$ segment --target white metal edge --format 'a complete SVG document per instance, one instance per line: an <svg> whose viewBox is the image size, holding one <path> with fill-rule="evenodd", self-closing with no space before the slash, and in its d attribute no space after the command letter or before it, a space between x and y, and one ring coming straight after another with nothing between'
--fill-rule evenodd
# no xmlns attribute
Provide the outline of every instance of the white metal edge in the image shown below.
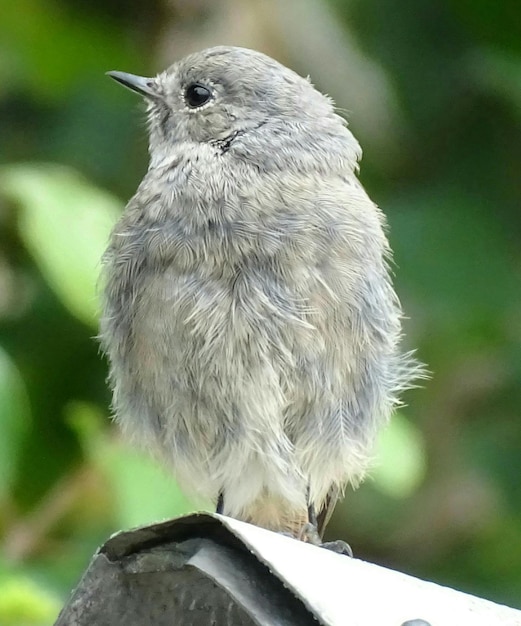
<svg viewBox="0 0 521 626"><path fill-rule="evenodd" d="M420 618L435 626L521 626L521 611L507 607L370 563L340 555L222 515L211 514L235 535L328 626L344 626L348 623L353 626L400 626L404 621Z"/></svg>

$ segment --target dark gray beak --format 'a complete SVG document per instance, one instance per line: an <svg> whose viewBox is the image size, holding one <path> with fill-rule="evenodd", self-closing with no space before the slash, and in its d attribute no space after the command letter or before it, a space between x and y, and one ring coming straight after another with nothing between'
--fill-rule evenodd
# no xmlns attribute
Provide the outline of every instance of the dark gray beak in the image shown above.
<svg viewBox="0 0 521 626"><path fill-rule="evenodd" d="M120 71L108 71L106 74L127 88L149 98L157 98L158 94L155 90L155 81L151 78L143 77Z"/></svg>

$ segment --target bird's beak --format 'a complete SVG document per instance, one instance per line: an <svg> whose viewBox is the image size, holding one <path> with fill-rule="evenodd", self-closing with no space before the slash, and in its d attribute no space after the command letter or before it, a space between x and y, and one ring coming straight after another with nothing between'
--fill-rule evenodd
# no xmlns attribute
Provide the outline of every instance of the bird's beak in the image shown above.
<svg viewBox="0 0 521 626"><path fill-rule="evenodd" d="M106 74L127 88L149 98L157 98L158 95L155 89L155 84L152 78L143 77L120 71L108 71Z"/></svg>

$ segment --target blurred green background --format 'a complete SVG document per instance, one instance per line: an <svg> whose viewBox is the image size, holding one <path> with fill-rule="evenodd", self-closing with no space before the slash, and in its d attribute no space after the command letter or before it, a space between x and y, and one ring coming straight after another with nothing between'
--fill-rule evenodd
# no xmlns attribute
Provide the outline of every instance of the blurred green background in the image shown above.
<svg viewBox="0 0 521 626"><path fill-rule="evenodd" d="M407 313L406 342L432 370L432 379L406 396L407 406L383 434L371 479L338 506L328 534L349 540L358 556L521 608L521 6L517 0L404 0L400 2L369 0L94 0L88 3L69 0L3 0L0 13L0 624L50 625L98 545L113 531L183 513L193 508L162 469L122 442L109 419L106 367L95 340L98 310L95 285L108 231L148 166L143 108L136 98L103 76L111 68L152 75L188 52L219 43L256 47L311 78L317 87L333 96L365 150L360 179L388 216L396 263L396 285Z"/></svg>

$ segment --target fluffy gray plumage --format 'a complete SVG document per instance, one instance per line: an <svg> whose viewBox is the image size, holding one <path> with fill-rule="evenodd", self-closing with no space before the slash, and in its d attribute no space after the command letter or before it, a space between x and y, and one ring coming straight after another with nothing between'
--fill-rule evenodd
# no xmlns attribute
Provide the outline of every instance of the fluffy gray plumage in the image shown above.
<svg viewBox="0 0 521 626"><path fill-rule="evenodd" d="M224 513L271 529L297 532L307 520L307 496L318 512L333 504L346 482L358 483L367 469L376 433L387 421L400 392L416 373L414 361L399 351L401 309L389 278L384 218L355 177L361 148L329 100L306 80L263 54L242 48L217 47L191 55L155 77L130 86L146 95L150 135L150 167L112 234L104 260L104 300L100 339L109 358L116 416L125 431L138 442L162 453L185 489L214 500L223 493ZM211 98L199 107L187 103L187 88L196 82L210 90Z"/></svg>

